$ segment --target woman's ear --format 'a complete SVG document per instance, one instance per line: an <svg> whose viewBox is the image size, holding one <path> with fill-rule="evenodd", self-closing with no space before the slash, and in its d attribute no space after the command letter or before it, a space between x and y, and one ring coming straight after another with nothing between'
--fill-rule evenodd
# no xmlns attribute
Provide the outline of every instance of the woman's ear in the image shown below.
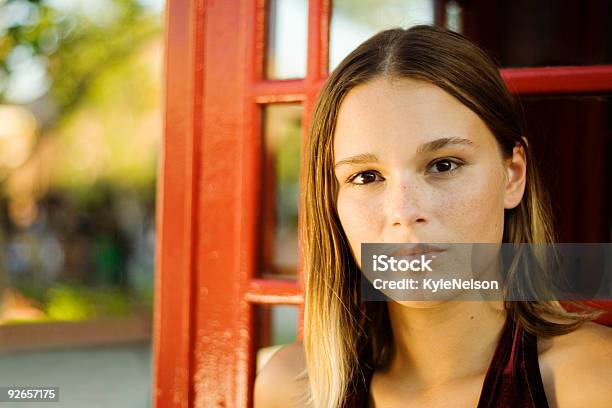
<svg viewBox="0 0 612 408"><path fill-rule="evenodd" d="M523 196L526 184L527 162L525 150L522 145L518 144L513 149L512 156L504 161L505 165L506 179L504 202L504 209L510 209L515 208L520 202Z"/></svg>

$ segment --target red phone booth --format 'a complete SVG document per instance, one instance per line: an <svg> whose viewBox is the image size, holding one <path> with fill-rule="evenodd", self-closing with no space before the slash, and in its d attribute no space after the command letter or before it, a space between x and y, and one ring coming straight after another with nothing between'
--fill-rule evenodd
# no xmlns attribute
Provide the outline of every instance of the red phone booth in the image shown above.
<svg viewBox="0 0 612 408"><path fill-rule="evenodd" d="M269 152L269 140L263 137L272 106L292 106L283 114L293 117L301 111L301 138L296 144L303 147L314 101L328 72L331 0L308 0L307 5L307 58L303 77L298 79L270 79L266 57L272 0L169 0L166 15L165 132L158 190L158 247L154 344L155 382L153 399L156 407L246 407L251 405L256 348L269 342L270 315L266 305L301 305L300 263L283 263L275 259L275 249L284 242L294 246L294 240L283 238L275 212L276 167L296 156L287 153L285 162L274 161ZM598 63L579 66L523 66L504 69L502 73L512 91L537 106L539 97L609 95L612 91L612 59L608 50ZM563 225L568 237L584 237L589 242L610 241L610 190L612 175L603 173L603 157L592 155L599 149L610 152L610 124L600 124L610 113L610 103L589 107L589 135L603 128L605 136L578 155L590 155L602 173L580 186L599 204L586 215L594 227L576 231L571 219ZM480 38L489 38L496 24L482 24L479 31L473 28L486 17L490 19L495 11L485 7L480 16L475 2L431 0L435 23L444 24L455 10L448 5L463 6L465 32ZM559 204L562 208L576 208L575 191L568 193L562 187ZM568 118L572 124L581 123L579 118ZM533 108L542 114L547 107ZM295 245L296 260L300 249ZM597 11L591 17L598 21Z"/></svg>

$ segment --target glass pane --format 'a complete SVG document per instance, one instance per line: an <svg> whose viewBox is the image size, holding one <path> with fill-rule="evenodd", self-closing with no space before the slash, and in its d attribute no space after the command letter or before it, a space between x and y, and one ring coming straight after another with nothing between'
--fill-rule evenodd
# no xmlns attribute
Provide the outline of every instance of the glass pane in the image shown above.
<svg viewBox="0 0 612 408"><path fill-rule="evenodd" d="M571 0L506 0L493 2L488 0L465 1L455 0L443 0L446 26L468 36L488 51L505 67L608 64L612 62L612 25L608 23L612 14L612 2L605 0L579 1Z"/></svg>
<svg viewBox="0 0 612 408"><path fill-rule="evenodd" d="M527 134L535 152L535 159L542 172L546 188L550 191L560 242L612 242L612 173L609 169L609 159L612 155L612 96L598 97L560 97L527 97L523 99L528 126Z"/></svg>
<svg viewBox="0 0 612 408"><path fill-rule="evenodd" d="M260 225L263 236L261 242L261 261L260 270L263 275L269 275L295 277L297 273L298 253L298 240L297 231L301 140L303 107L298 104L275 104L265 106L263 110L263 129L264 145L262 161L262 192Z"/></svg>
<svg viewBox="0 0 612 408"><path fill-rule="evenodd" d="M257 366L256 371L260 370L274 353L283 345L295 342L297 338L298 307L286 305L271 306L267 305L260 305L255 308L255 326L257 329L256 362Z"/></svg>
<svg viewBox="0 0 612 408"><path fill-rule="evenodd" d="M266 67L266 77L270 79L279 79L302 78L306 76L307 32L308 6L307 0L268 0L268 20Z"/></svg>
<svg viewBox="0 0 612 408"><path fill-rule="evenodd" d="M347 55L362 42L374 34L384 29L399 27L405 28L419 24L432 24L434 20L434 0L367 0L363 1L347 0L333 0L330 29L329 64L329 70L332 71L341 61Z"/></svg>

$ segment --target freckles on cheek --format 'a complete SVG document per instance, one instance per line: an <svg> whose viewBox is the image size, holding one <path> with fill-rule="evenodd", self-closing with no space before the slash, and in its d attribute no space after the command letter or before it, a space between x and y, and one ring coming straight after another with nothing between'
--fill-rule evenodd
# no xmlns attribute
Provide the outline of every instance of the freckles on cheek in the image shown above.
<svg viewBox="0 0 612 408"><path fill-rule="evenodd" d="M477 182L467 183L456 190L456 194L448 199L449 206L448 207L449 214L453 214L455 224L465 238L473 242L477 242L481 240L497 240L501 226L500 220L503 220L503 194L500 182L496 177L491 177L478 183Z"/></svg>

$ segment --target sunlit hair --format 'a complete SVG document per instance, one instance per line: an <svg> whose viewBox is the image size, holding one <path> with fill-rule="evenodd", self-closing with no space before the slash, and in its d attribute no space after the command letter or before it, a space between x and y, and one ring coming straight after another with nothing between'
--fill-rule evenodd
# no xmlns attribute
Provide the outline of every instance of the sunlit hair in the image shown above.
<svg viewBox="0 0 612 408"><path fill-rule="evenodd" d="M508 91L496 65L489 56L462 35L440 28L429 26L417 26L409 29L392 29L380 32L363 43L342 61L325 82L313 112L307 152L307 169L302 207L305 211L304 226L305 309L304 322L304 345L309 383L308 404L318 407L339 407L355 379L360 376L362 363L376 367L384 365L389 357L392 335L386 302L362 302L360 288L360 273L339 219L336 206L338 187L334 172L333 136L339 109L344 97L354 88L378 77L416 79L438 86L477 114L489 128L496 139L504 157L510 157L515 146L522 145L527 157L526 187L521 203L516 207L505 212L503 243L540 243L555 242L547 196L543 190L524 133L523 117L520 109ZM572 331L585 321L597 316L591 312L567 313L558 302L505 302L505 310L525 329L539 336L548 337ZM533 288L505 287L506 293L510 290L524 292Z"/></svg>

